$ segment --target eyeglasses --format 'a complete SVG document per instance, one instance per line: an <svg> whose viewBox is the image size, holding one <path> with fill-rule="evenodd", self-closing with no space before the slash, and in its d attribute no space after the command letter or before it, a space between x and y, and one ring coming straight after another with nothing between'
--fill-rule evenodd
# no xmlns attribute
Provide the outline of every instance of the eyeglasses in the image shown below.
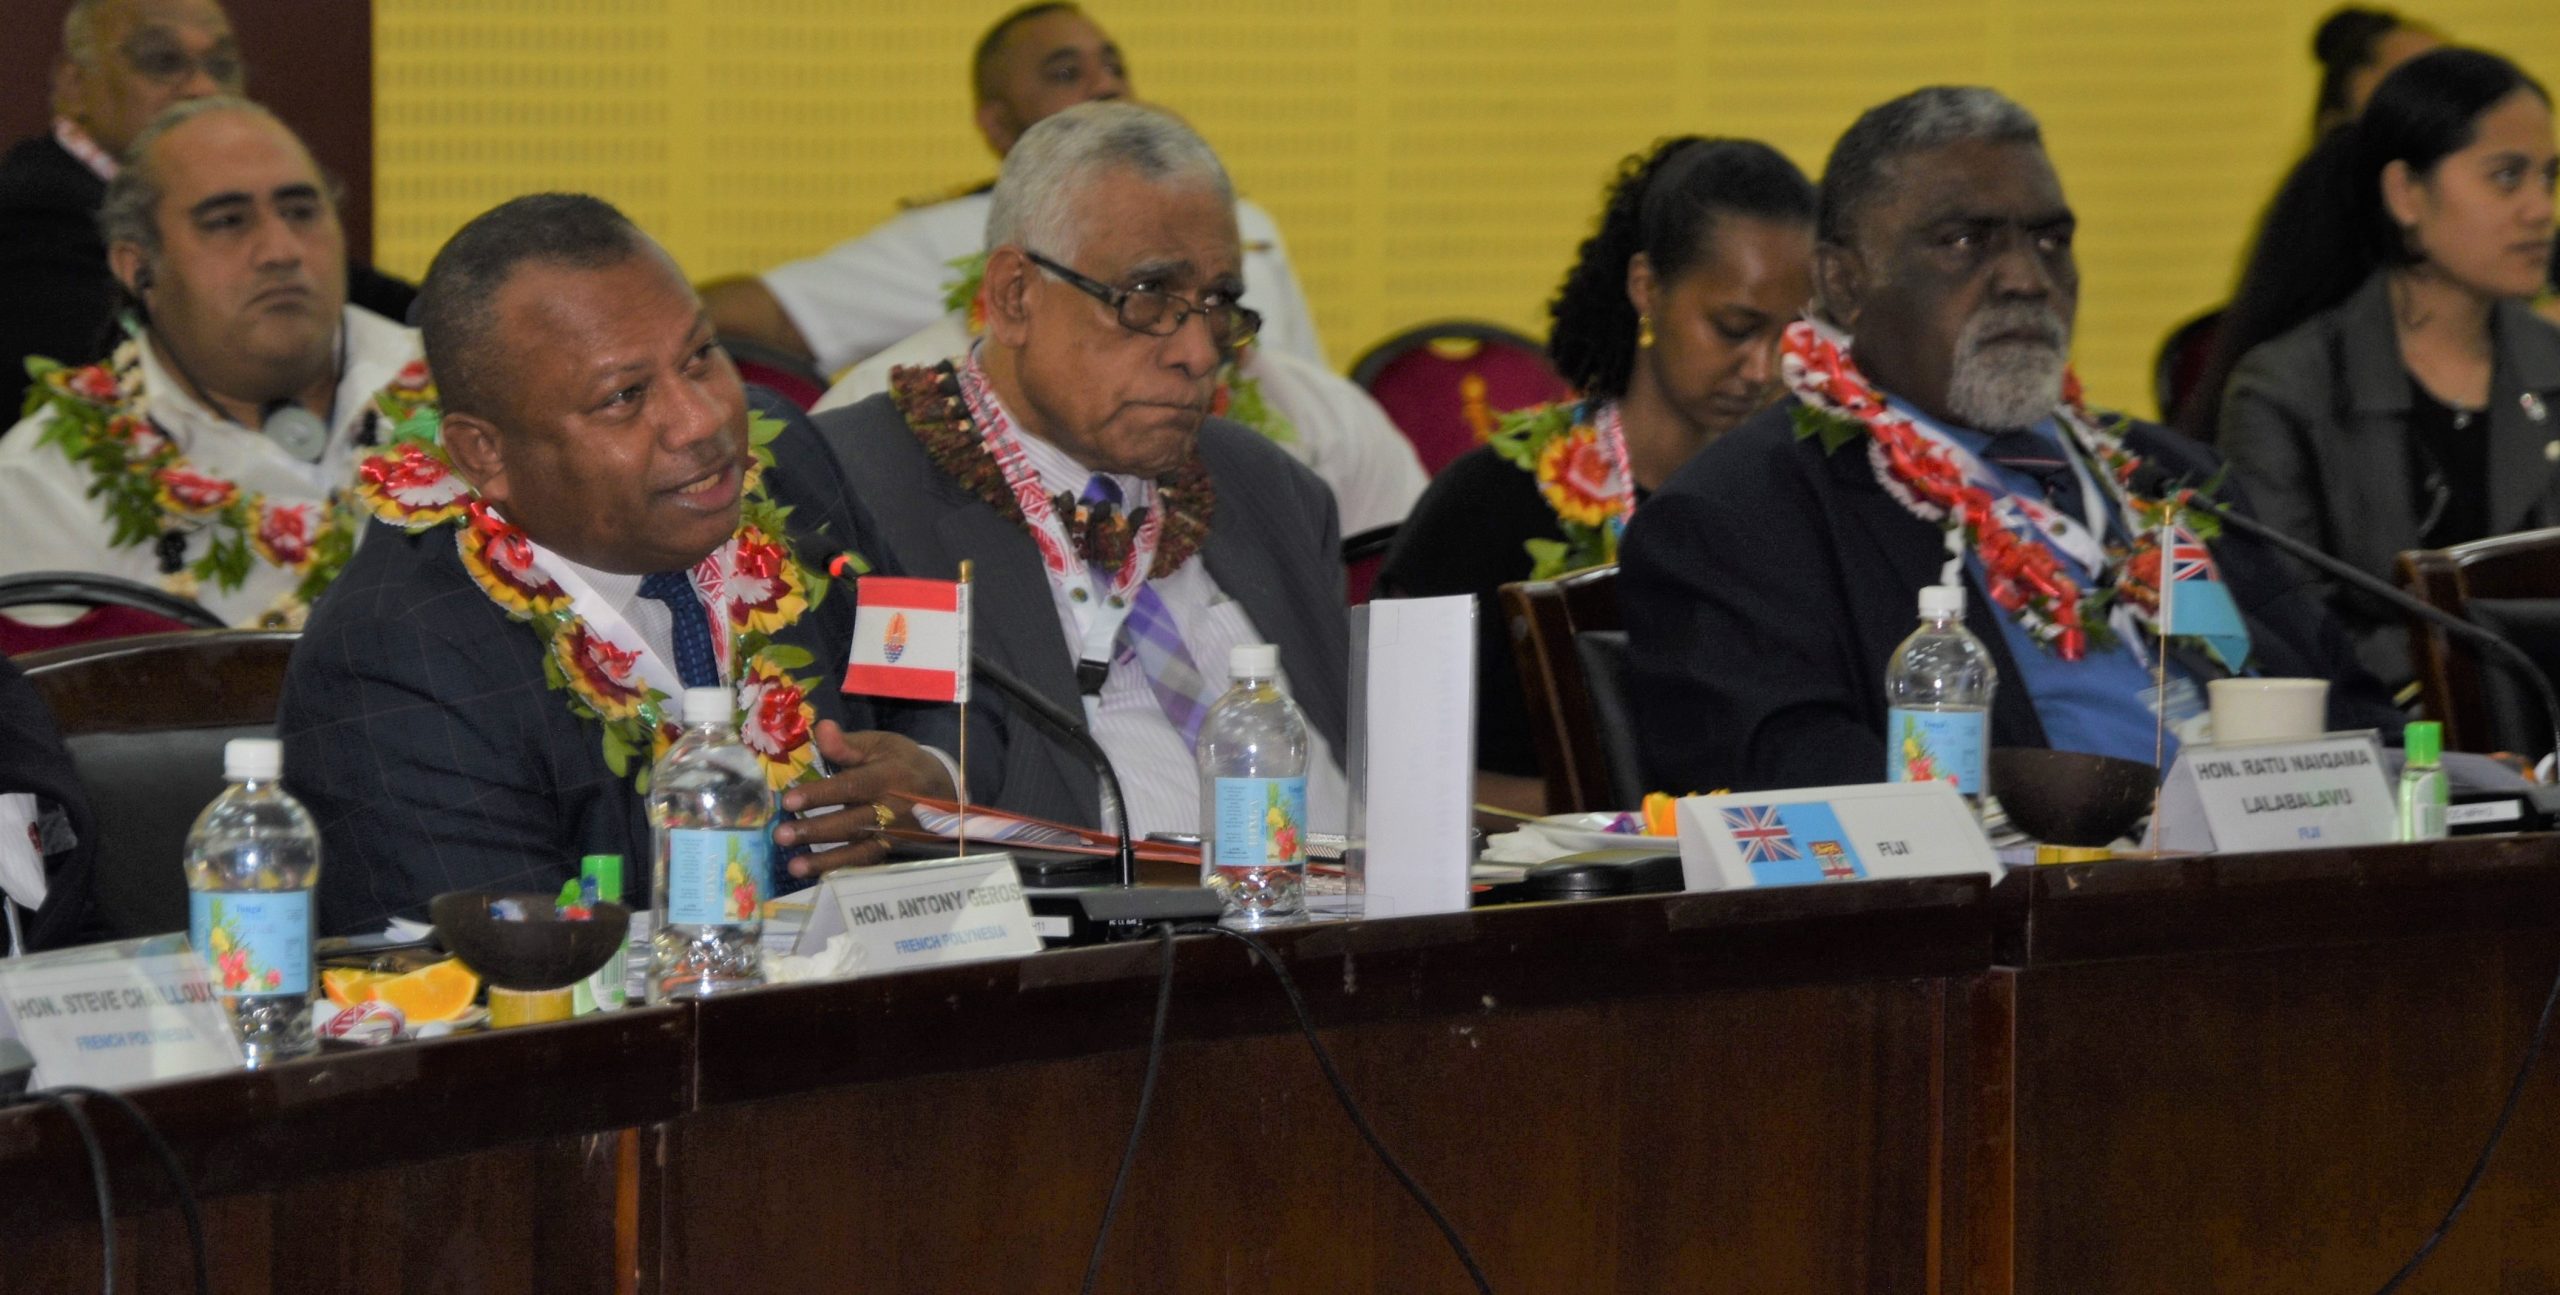
<svg viewBox="0 0 2560 1295"><path fill-rule="evenodd" d="M1173 335L1196 313L1205 319L1213 343L1223 351L1239 350L1257 335L1263 319L1258 312L1234 303L1204 305L1159 289L1126 289L1100 282L1027 248L1023 254L1036 265L1114 309L1120 326L1137 333L1160 337Z"/></svg>
<svg viewBox="0 0 2560 1295"><path fill-rule="evenodd" d="M238 52L226 43L195 56L165 35L144 34L127 41L120 51L126 62L140 78L166 86L186 81L198 72L224 88L237 89L243 84L245 66Z"/></svg>

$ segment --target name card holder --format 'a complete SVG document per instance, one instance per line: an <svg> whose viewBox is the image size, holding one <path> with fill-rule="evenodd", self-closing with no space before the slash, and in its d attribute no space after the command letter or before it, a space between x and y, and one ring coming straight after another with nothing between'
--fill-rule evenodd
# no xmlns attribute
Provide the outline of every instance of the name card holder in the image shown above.
<svg viewBox="0 0 2560 1295"><path fill-rule="evenodd" d="M1796 789L1690 797L1679 802L1676 813L1685 887L1692 891L1961 874L1997 875L1998 861L1972 810L1948 783L1927 782Z"/></svg>
<svg viewBox="0 0 2560 1295"><path fill-rule="evenodd" d="M2155 849L2184 852L2267 852L2387 843L2396 838L2396 812L2375 735L2369 730L2295 741L2219 745L2199 743L2183 745L2162 793L2149 838Z"/></svg>
<svg viewBox="0 0 2560 1295"><path fill-rule="evenodd" d="M850 944L838 957L826 959L847 979L927 966L1018 956L1040 951L1042 943L1010 853L991 853L865 869L848 869L829 874L795 949L799 955L822 955L840 936Z"/></svg>
<svg viewBox="0 0 2560 1295"><path fill-rule="evenodd" d="M13 1032L35 1061L30 1087L71 1084L117 1089L242 1067L246 1062L232 1021L211 981L206 964L178 934L59 951L0 962L0 1034Z"/></svg>

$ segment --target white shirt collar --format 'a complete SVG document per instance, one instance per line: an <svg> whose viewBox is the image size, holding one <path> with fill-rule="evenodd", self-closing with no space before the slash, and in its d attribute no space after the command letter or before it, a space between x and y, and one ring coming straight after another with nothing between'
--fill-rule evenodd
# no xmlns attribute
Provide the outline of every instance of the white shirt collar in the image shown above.
<svg viewBox="0 0 2560 1295"><path fill-rule="evenodd" d="M340 378L335 393L330 447L322 462L328 462L345 453L356 430L364 424L373 399L406 364L420 355L416 331L349 305L342 310ZM163 358L156 342L147 340L140 346L143 389L153 421L183 447L191 450L195 439L204 435L249 437L278 455L289 458L254 428L245 428L207 406Z"/></svg>
<svg viewBox="0 0 2560 1295"><path fill-rule="evenodd" d="M986 396L1021 443L1026 460L1038 475L1045 491L1050 495L1063 494L1080 498L1094 475L1109 475L1121 488L1124 510L1152 503L1155 485L1150 479L1118 473L1098 474L1061 448L1028 430L1023 421L1009 408L991 381L987 383Z"/></svg>

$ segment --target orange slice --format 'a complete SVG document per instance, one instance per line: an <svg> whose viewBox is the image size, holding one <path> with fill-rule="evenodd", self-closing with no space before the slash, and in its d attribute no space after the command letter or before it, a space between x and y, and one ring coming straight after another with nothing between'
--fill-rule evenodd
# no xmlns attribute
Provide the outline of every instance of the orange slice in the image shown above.
<svg viewBox="0 0 2560 1295"><path fill-rule="evenodd" d="M361 968L325 968L322 973L324 992L330 1003L343 1007L371 998L371 986L385 980L394 978L400 973L384 972Z"/></svg>
<svg viewBox="0 0 2560 1295"><path fill-rule="evenodd" d="M366 986L367 997L380 999L399 1009L410 1025L452 1020L469 1009L480 988L480 977L458 959L447 959L401 975L385 977Z"/></svg>

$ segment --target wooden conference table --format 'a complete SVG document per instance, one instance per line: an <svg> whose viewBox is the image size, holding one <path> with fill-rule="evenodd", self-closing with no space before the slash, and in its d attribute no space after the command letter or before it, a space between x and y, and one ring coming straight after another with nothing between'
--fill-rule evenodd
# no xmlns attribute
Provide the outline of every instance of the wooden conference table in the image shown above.
<svg viewBox="0 0 2560 1295"><path fill-rule="evenodd" d="M1377 1130L1437 1197L1503 1291L2356 1291L2376 1287L2428 1230L2469 1168L2560 958L2560 837L2530 837L2299 854L2064 866L2010 876L1602 900L1298 929L1273 940ZM217 1291L1074 1290L1134 1111L1162 946L1152 942L747 995L168 1084L138 1093L206 1197ZM1111 1291L1462 1291L1468 1285L1431 1226L1346 1125L1268 973L1231 941L1178 943L1171 1049L1101 1285ZM2545 1064L2473 1209L2411 1290L2560 1290L2560 1098ZM0 1292L94 1289L98 1243L84 1154L60 1114L0 1110ZM139 1139L106 1110L127 1290L186 1290L184 1233Z"/></svg>

